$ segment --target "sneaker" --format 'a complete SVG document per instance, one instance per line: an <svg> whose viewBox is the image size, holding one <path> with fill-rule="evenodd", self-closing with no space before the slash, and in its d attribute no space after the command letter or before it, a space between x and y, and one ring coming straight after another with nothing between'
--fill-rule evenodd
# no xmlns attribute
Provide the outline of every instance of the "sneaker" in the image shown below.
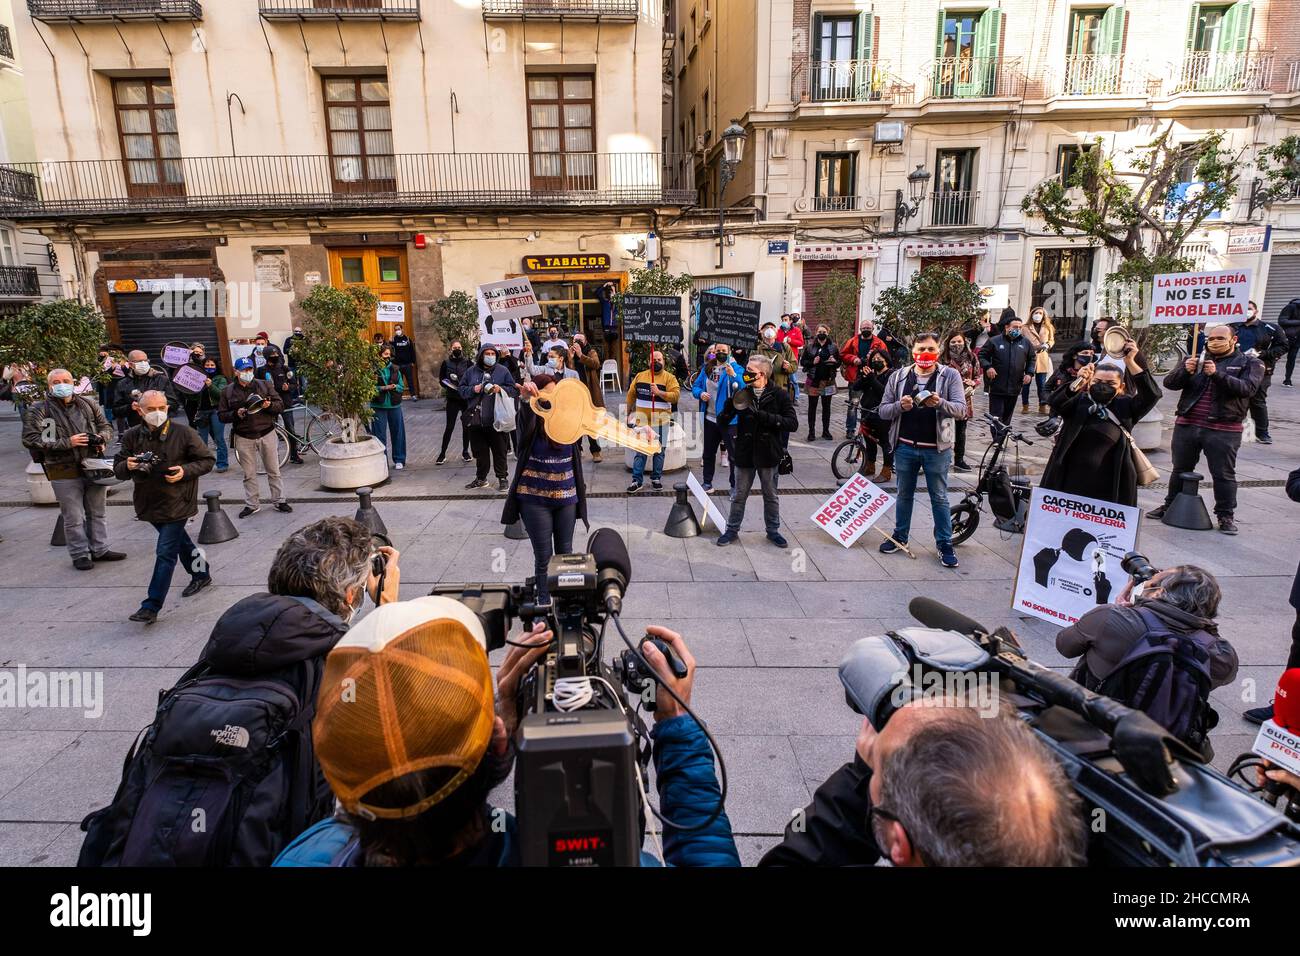
<svg viewBox="0 0 1300 956"><path fill-rule="evenodd" d="M287 501L281 501L276 503L274 507L276 511L283 513L292 513L293 509Z"/></svg>
<svg viewBox="0 0 1300 956"><path fill-rule="evenodd" d="M1240 532L1232 516L1224 515L1218 517L1218 530L1225 535L1236 535Z"/></svg>
<svg viewBox="0 0 1300 956"><path fill-rule="evenodd" d="M464 452L461 457L463 462L471 462L474 460L472 455L468 452Z"/></svg>
<svg viewBox="0 0 1300 956"><path fill-rule="evenodd" d="M1273 444L1273 441L1269 435L1265 434L1256 434L1256 440L1259 444L1268 445Z"/></svg>
<svg viewBox="0 0 1300 956"><path fill-rule="evenodd" d="M405 467L404 463L399 462L394 464L394 471L402 471Z"/></svg>
<svg viewBox="0 0 1300 956"><path fill-rule="evenodd" d="M445 464L446 460L445 454L440 454L436 460L434 465L439 466Z"/></svg>
<svg viewBox="0 0 1300 956"><path fill-rule="evenodd" d="M702 485L703 491L707 494L711 494L713 491L713 485L710 483L706 483Z"/></svg>
<svg viewBox="0 0 1300 956"><path fill-rule="evenodd" d="M738 539L738 535L734 532L726 531L716 540L716 545L720 547L726 546L734 542Z"/></svg>
<svg viewBox="0 0 1300 956"><path fill-rule="evenodd" d="M958 473L970 473L973 469L966 461L961 461L954 463L953 470Z"/></svg>
<svg viewBox="0 0 1300 956"><path fill-rule="evenodd" d="M210 575L202 577L197 577L192 579L182 592L182 597L188 598L197 594L209 586L213 583L213 578Z"/></svg>
<svg viewBox="0 0 1300 956"><path fill-rule="evenodd" d="M509 487L509 482L504 479L499 479L497 485L497 490L500 492L504 492L508 491Z"/></svg>
<svg viewBox="0 0 1300 956"><path fill-rule="evenodd" d="M662 481L655 479L651 479L651 485L652 489L658 491L662 490L663 486Z"/></svg>
<svg viewBox="0 0 1300 956"><path fill-rule="evenodd" d="M883 554L892 554L901 550L899 543L906 544L906 539L899 538L897 543L893 540L886 539L879 547L879 552Z"/></svg>
<svg viewBox="0 0 1300 956"><path fill-rule="evenodd" d="M603 456L601 450L596 450L591 453L592 461L595 463L599 463L603 461Z"/></svg>
<svg viewBox="0 0 1300 956"><path fill-rule="evenodd" d="M642 490L642 483L634 481L626 487L626 494L635 494Z"/></svg>
<svg viewBox="0 0 1300 956"><path fill-rule="evenodd" d="M951 544L939 546L940 561L945 568L957 568L959 565L959 561Z"/></svg>
<svg viewBox="0 0 1300 956"><path fill-rule="evenodd" d="M1146 517L1150 519L1162 519L1167 511L1167 505L1161 505L1147 512Z"/></svg>
<svg viewBox="0 0 1300 956"><path fill-rule="evenodd" d="M1267 706L1247 710L1243 712L1243 718L1252 724L1259 725L1274 718L1274 705L1271 701Z"/></svg>
<svg viewBox="0 0 1300 956"><path fill-rule="evenodd" d="M94 563L90 556L85 556L74 559L73 563L73 567L80 571L88 571L93 569Z"/></svg>
<svg viewBox="0 0 1300 956"><path fill-rule="evenodd" d="M106 550L100 554L91 556L94 562L118 562L126 559L126 554L109 550Z"/></svg>
<svg viewBox="0 0 1300 956"><path fill-rule="evenodd" d="M1287 380L1282 383L1283 387L1287 387L1289 388L1294 387L1292 382L1289 380Z"/></svg>
<svg viewBox="0 0 1300 956"><path fill-rule="evenodd" d="M475 479L465 486L465 490L474 490L484 488L488 486L488 483L486 479Z"/></svg>
<svg viewBox="0 0 1300 956"><path fill-rule="evenodd" d="M246 506L238 513L238 518L243 519L253 515L260 511L260 506Z"/></svg>
<svg viewBox="0 0 1300 956"><path fill-rule="evenodd" d="M296 456L292 456L289 460L289 464L296 465L301 465L305 464L305 460L300 457Z"/></svg>
<svg viewBox="0 0 1300 956"><path fill-rule="evenodd" d="M779 548L784 549L788 547L788 541L779 533L777 532L767 533L767 539Z"/></svg>
<svg viewBox="0 0 1300 956"><path fill-rule="evenodd" d="M127 619L133 622L142 623L146 625L152 625L157 619L157 612L146 608L141 608Z"/></svg>

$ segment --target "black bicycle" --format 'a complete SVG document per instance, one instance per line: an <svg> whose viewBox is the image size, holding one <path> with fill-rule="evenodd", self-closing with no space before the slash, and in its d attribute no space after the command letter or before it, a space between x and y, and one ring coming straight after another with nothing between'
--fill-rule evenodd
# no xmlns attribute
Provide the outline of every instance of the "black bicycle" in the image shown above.
<svg viewBox="0 0 1300 956"><path fill-rule="evenodd" d="M1033 484L1025 477L1012 475L1002 461L1010 442L1019 465L1019 449L1014 446L1018 443L1032 446L1034 443L992 415L985 415L983 421L990 426L993 440L982 456L977 483L974 488L966 493L961 502L951 508L952 542L955 546L968 540L979 526L983 501L987 495L994 518L994 526L1003 532L1020 534L1024 531Z"/></svg>
<svg viewBox="0 0 1300 956"><path fill-rule="evenodd" d="M874 462L875 456L871 454L878 444L871 435L866 423L867 411L862 408L860 397L861 393L853 392L847 400L857 408L858 424L855 434L839 444L833 452L831 463L833 473L838 480L847 481L854 473L870 477L873 472L866 471L868 461Z"/></svg>

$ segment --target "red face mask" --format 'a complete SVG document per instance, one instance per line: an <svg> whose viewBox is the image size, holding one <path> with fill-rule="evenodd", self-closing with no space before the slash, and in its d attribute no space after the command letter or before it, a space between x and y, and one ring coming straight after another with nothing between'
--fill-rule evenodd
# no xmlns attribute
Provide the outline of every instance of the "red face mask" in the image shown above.
<svg viewBox="0 0 1300 956"><path fill-rule="evenodd" d="M916 364L923 367L927 367L938 362L938 351L933 349L926 348L913 350L913 357Z"/></svg>

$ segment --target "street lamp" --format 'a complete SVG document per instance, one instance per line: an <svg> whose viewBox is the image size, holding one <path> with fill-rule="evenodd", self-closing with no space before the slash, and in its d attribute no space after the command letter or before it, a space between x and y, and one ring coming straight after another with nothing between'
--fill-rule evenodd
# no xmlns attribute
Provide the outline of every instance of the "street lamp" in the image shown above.
<svg viewBox="0 0 1300 956"><path fill-rule="evenodd" d="M723 197L727 186L734 180L736 171L743 158L744 146L747 136L746 132L737 119L733 119L722 135L723 151L720 164L718 259L717 268L723 268L724 262L725 232L725 205Z"/></svg>
<svg viewBox="0 0 1300 956"><path fill-rule="evenodd" d="M896 190L895 232L899 232L908 219L912 218L918 214L921 201L924 197L931 174L925 169L923 164L919 164L907 177L910 200L909 202L901 189Z"/></svg>

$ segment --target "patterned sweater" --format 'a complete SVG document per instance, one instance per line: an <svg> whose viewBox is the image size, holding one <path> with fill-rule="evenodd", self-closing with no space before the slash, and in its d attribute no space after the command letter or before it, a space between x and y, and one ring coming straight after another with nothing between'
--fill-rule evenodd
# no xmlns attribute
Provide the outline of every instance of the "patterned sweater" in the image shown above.
<svg viewBox="0 0 1300 956"><path fill-rule="evenodd" d="M542 434L534 441L529 459L520 476L517 491L518 496L528 496L559 505L577 502L577 494L574 470L573 446L556 444L547 436Z"/></svg>

